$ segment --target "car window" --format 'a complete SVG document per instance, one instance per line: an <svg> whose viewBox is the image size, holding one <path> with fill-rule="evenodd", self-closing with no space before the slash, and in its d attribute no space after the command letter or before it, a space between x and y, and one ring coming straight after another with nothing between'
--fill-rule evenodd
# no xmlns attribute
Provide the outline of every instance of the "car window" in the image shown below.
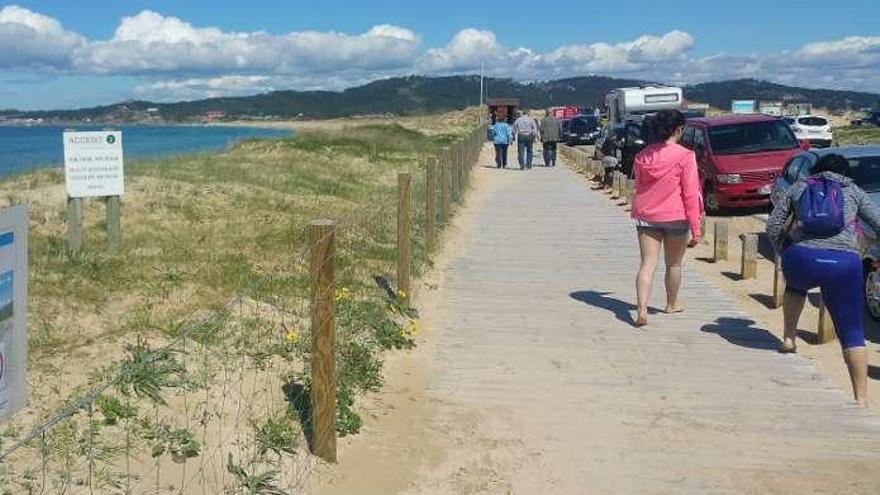
<svg viewBox="0 0 880 495"><path fill-rule="evenodd" d="M875 192L880 191L880 156L872 156L848 160L850 167L850 175L856 184L868 192Z"/></svg>
<svg viewBox="0 0 880 495"><path fill-rule="evenodd" d="M824 126L828 124L827 119L820 117L802 117L798 119L798 123L802 125L809 126Z"/></svg>
<svg viewBox="0 0 880 495"><path fill-rule="evenodd" d="M784 117L783 120L785 123L791 125L795 123L795 119L790 117Z"/></svg>
<svg viewBox="0 0 880 495"><path fill-rule="evenodd" d="M812 162L804 155L794 157L790 160L783 173L784 177L788 182L793 184L802 178L808 176L809 172L812 167Z"/></svg>
<svg viewBox="0 0 880 495"><path fill-rule="evenodd" d="M695 129L692 127L686 127L683 134L682 139L682 145L690 149L693 149L693 145Z"/></svg>
<svg viewBox="0 0 880 495"><path fill-rule="evenodd" d="M721 155L740 154L792 149L798 148L799 144L788 125L781 120L768 120L717 126L708 128L708 137L714 154Z"/></svg>

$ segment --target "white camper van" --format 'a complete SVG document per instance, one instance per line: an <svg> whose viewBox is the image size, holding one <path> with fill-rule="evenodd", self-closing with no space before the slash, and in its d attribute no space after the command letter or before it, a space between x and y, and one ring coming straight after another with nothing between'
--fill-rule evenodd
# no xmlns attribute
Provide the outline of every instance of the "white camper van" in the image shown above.
<svg viewBox="0 0 880 495"><path fill-rule="evenodd" d="M626 118L631 115L650 113L668 109L680 109L683 105L683 90L679 87L660 87L648 86L646 87L620 88L610 91L605 98L606 107L610 124L617 124L625 122Z"/></svg>

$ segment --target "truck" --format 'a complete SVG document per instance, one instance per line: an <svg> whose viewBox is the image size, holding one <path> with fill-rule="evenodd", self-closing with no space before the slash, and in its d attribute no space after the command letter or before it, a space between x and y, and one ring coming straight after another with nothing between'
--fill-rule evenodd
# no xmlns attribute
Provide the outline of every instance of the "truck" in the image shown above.
<svg viewBox="0 0 880 495"><path fill-rule="evenodd" d="M646 86L615 89L606 94L605 101L608 114L609 124L613 125L625 123L628 117L634 115L642 115L669 109L681 109L684 103L683 92L682 88L670 86Z"/></svg>
<svg viewBox="0 0 880 495"><path fill-rule="evenodd" d="M549 110L552 115L558 119L570 119L580 114L580 109L575 106L557 106L555 107L551 107Z"/></svg>

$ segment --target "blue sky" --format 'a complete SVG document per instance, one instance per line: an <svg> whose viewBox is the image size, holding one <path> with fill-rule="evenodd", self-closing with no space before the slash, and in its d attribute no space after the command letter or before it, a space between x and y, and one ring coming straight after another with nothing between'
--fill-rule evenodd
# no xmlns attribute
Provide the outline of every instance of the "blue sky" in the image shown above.
<svg viewBox="0 0 880 495"><path fill-rule="evenodd" d="M343 88L377 78L416 73L435 75L476 71L482 61L491 75L530 80L590 74L635 77L674 83L687 83L738 77L755 77L790 84L880 92L880 4L877 0L815 1L688 1L552 2L550 11L544 2L508 0L500 10L497 2L447 0L443 2L342 1L334 0L289 2L262 0L244 2L168 1L20 1L0 5L0 106L27 109L83 106L139 97L165 101L220 95L250 94L275 89Z"/></svg>

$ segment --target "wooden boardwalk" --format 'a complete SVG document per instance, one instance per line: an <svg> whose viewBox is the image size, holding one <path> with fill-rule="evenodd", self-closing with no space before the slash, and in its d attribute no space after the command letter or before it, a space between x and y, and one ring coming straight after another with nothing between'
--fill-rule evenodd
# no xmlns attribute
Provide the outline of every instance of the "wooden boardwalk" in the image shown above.
<svg viewBox="0 0 880 495"><path fill-rule="evenodd" d="M800 356L776 354L777 339L760 328L727 297L693 270L687 268L683 298L689 309L681 315L652 314L650 327L633 329L633 279L638 257L634 231L626 215L567 167L526 171L479 168L475 172L494 185L464 213L462 240L445 266L435 314L436 348L433 353L434 375L428 392L440 411L435 427L455 431L467 417L473 420L467 431L457 432L463 465L451 461L424 471L411 493L520 493L524 494L783 493L880 493L880 418L855 406L847 392L835 387ZM658 283L652 306L662 307L663 293Z"/></svg>

